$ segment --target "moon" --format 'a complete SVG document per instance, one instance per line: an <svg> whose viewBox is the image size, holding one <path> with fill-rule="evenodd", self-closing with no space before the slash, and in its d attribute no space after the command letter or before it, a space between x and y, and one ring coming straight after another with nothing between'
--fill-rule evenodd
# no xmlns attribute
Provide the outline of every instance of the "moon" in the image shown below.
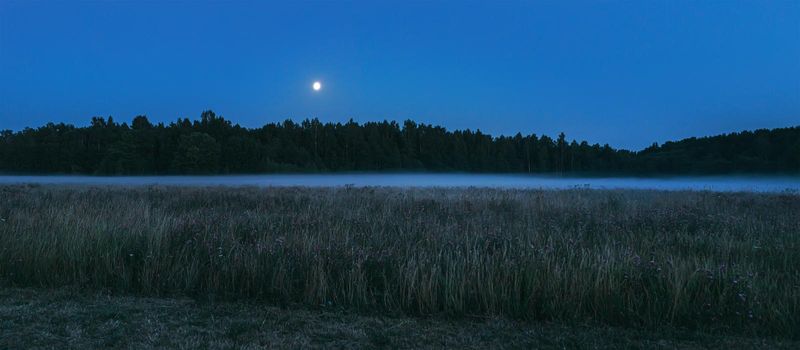
<svg viewBox="0 0 800 350"><path fill-rule="evenodd" d="M313 90L315 91L319 91L322 87L321 83L319 81L315 81L312 85Z"/></svg>

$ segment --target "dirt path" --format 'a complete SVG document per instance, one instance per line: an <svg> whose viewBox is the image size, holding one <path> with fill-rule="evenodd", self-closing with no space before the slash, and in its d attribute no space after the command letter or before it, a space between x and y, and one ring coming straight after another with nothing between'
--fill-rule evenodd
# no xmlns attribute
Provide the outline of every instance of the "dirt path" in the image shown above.
<svg viewBox="0 0 800 350"><path fill-rule="evenodd" d="M291 309L244 303L198 303L190 299L145 298L56 290L0 288L0 349L29 348L202 348L216 349L231 348L535 348L569 349L654 348L661 349L720 348L799 348L800 343L769 339L757 339L726 335L713 335L673 330L655 332L604 327L570 326L542 323L520 323L501 319L471 320L449 320L441 318L416 318L367 316L332 310Z"/></svg>

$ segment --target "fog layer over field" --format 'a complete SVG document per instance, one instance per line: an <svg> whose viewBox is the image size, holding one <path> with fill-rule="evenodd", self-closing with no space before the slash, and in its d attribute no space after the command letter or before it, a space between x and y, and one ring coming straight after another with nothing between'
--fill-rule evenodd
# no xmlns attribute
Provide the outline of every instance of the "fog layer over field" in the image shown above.
<svg viewBox="0 0 800 350"><path fill-rule="evenodd" d="M0 176L0 184L22 184L26 183L45 184L108 185L135 185L222 186L269 186L284 187L288 186L321 187L353 186L358 187L376 186L381 187L467 187L521 189L637 189L735 191L769 192L800 191L800 177L753 176L681 177L646 177L642 178L630 177L569 177L486 174L412 174L318 174L214 176L123 176L113 177L91 176Z"/></svg>

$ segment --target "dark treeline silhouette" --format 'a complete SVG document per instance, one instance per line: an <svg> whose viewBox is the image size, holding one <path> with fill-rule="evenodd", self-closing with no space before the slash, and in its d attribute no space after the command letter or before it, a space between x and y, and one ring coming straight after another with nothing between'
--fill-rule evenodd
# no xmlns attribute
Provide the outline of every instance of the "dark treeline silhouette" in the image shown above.
<svg viewBox="0 0 800 350"><path fill-rule="evenodd" d="M161 123L154 125L144 116L135 116L130 125L99 117L93 118L89 127L50 123L37 129L27 128L18 132L0 131L0 171L10 173L119 174L170 174L368 171L449 171L469 172L651 174L800 173L800 127L750 131L710 137L694 138L652 146L638 152L614 149L609 146L567 140L563 132L555 139L534 134L496 137L476 131L464 130L448 131L442 127L406 121L401 125L395 122L339 123L322 123L316 119L296 123L290 120L253 129L241 127L207 110L199 120L180 119L167 125Z"/></svg>

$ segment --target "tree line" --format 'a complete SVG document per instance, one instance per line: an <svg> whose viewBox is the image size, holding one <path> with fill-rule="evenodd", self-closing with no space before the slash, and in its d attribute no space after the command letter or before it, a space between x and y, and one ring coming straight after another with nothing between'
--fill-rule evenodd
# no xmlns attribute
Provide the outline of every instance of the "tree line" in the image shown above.
<svg viewBox="0 0 800 350"><path fill-rule="evenodd" d="M210 111L204 111L199 120L179 119L168 124L150 122L146 116L136 116L131 123L118 123L112 118L93 117L89 126L83 127L60 123L13 132L9 130L0 131L0 171L8 173L133 175L156 174L216 174L290 172L404 171L525 173L655 174L800 173L800 127L750 131L657 144L637 152L586 142L568 141L563 133L554 139L544 135L493 136L479 131L463 130L449 131L440 126L421 124L408 120L401 125L393 121L358 123L351 120L346 123L322 123L317 119L308 119L299 123L289 120L252 129L242 127Z"/></svg>

